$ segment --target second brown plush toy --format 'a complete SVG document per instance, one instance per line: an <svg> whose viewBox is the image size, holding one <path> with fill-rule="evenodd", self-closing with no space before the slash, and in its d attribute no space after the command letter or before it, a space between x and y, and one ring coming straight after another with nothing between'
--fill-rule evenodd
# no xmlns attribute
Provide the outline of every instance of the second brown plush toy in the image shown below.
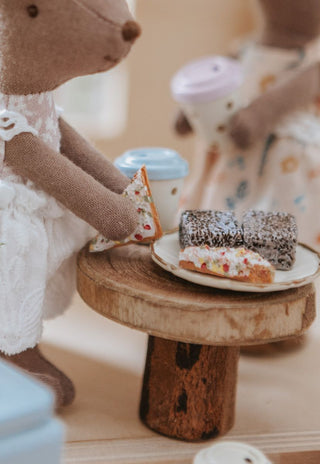
<svg viewBox="0 0 320 464"><path fill-rule="evenodd" d="M0 251L0 348L1 356L34 375L55 390L58 407L69 404L74 398L74 388L69 378L42 356L38 347L44 319L61 314L68 305L75 288L75 254L97 230L110 239L122 239L132 233L138 222L137 215L130 201L120 195L130 182L60 117L54 104L52 91L66 81L77 76L106 71L121 61L128 53L132 44L140 33L140 27L133 19L124 0L38 0L34 3L23 0L0 0L1 45L0 110L0 240L2 244Z"/></svg>
<svg viewBox="0 0 320 464"><path fill-rule="evenodd" d="M245 74L245 82L242 88L243 108L232 118L226 133L234 142L234 146L226 153L221 153L219 159L214 159L212 165L206 167L203 177L199 181L203 194L198 207L206 209L231 209L240 212L247 209L277 210L290 212L297 218L299 233L299 240L315 248L320 249L320 217L316 214L318 198L320 194L320 166L319 162L320 144L320 109L319 105L320 83L320 70L319 66L320 54L320 0L260 0L259 4L263 18L263 25L259 38L245 45L239 55ZM181 135L191 131L184 117L180 114L176 122L176 128Z"/></svg>
<svg viewBox="0 0 320 464"><path fill-rule="evenodd" d="M279 122L287 115L314 101L319 94L320 90L319 64L320 54L319 46L315 41L320 32L320 0L307 0L302 2L298 0L259 0L264 20L263 29L256 45L275 52L274 61L277 59L276 54L284 55L282 72L286 71L285 58L287 54L287 70L297 71L277 76L270 69L269 78L265 75L265 80L260 82L262 95L254 100L246 109L240 111L233 121L231 128L231 135L238 146L247 149L260 139L267 136ZM307 56L311 47L313 56Z"/></svg>

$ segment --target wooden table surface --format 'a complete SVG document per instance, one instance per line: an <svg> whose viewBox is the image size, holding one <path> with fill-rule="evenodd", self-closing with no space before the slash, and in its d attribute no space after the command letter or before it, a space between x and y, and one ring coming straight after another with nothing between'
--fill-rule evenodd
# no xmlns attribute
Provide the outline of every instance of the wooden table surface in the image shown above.
<svg viewBox="0 0 320 464"><path fill-rule="evenodd" d="M191 464L195 453L208 444L190 444L164 438L145 428L138 419L138 402L141 389L147 339L145 334L112 322L91 311L77 296L71 308L64 317L47 323L44 336L43 352L74 379L78 393L76 403L61 415L67 427L67 441L65 449L65 462L90 464L114 462L125 464L165 463L169 464L180 463ZM236 420L235 428L223 439L247 442L258 447L267 454L275 464L318 464L320 460L320 404L319 400L320 382L320 325L318 321L310 330L307 345L296 352L262 358L241 357L240 362Z"/></svg>
<svg viewBox="0 0 320 464"><path fill-rule="evenodd" d="M272 293L252 293L225 291L193 284L162 270L151 258L151 249L145 246L133 245L129 247L117 248L104 253L90 253L87 246L79 253L77 278L79 294L90 307L107 318L148 333L149 341L139 413L140 418L146 426L162 435L191 442L202 441L225 436L233 427L235 419L235 408L239 354L241 345L264 343L299 335L309 328L315 317L315 291L312 283L303 287Z"/></svg>
<svg viewBox="0 0 320 464"><path fill-rule="evenodd" d="M115 463L120 464L191 464L194 454L205 445L184 443L160 437L143 426L138 419L138 405L141 388L147 341L146 335L110 321L96 314L84 304L80 298L76 296L70 309L64 316L46 324L43 349L49 358L70 375L77 387L77 398L73 405L61 415L67 427L67 441L65 449L65 464L86 464ZM294 353L260 359L242 356L240 360L235 428L224 439L247 442L258 447L271 457L275 464L320 464L320 404L319 400L320 382L319 356L320 350L320 324L316 323L310 331L306 347ZM104 401L107 394L108 402Z"/></svg>
<svg viewBox="0 0 320 464"><path fill-rule="evenodd" d="M279 292L265 293L251 293L227 291L202 286L185 281L163 270L152 261L150 249L145 246L132 245L96 254L90 253L86 246L80 253L78 259L78 290L85 302L93 309L107 318L167 340L218 346L240 346L268 342L299 335L311 325L315 316L314 293L312 284L302 287Z"/></svg>

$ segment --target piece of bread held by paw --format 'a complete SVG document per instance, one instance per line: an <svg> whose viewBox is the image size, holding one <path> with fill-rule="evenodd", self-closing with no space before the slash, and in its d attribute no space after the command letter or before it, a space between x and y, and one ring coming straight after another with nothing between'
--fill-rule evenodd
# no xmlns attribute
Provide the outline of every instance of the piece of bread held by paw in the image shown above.
<svg viewBox="0 0 320 464"><path fill-rule="evenodd" d="M123 196L129 198L132 202L138 213L139 221L138 226L134 233L125 239L120 241L113 241L106 238L100 234L90 243L89 252L101 252L112 248L126 245L132 243L139 243L152 242L160 238L163 234L157 210L153 200L148 177L146 167L142 166L134 176L131 182L123 193Z"/></svg>
<svg viewBox="0 0 320 464"><path fill-rule="evenodd" d="M230 248L226 247L212 248L208 246L201 246L199 247L188 247L180 251L179 258L179 266L184 269L190 270L225 278L233 279L239 281L258 284L268 284L274 281L275 270L269 262L256 253L243 248Z"/></svg>

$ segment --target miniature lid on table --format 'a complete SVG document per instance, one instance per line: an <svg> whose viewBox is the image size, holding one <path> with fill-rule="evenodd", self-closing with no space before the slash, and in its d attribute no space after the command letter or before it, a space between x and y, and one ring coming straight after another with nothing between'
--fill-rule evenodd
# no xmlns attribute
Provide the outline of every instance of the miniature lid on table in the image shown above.
<svg viewBox="0 0 320 464"><path fill-rule="evenodd" d="M149 179L151 180L165 180L182 178L187 176L189 172L188 162L181 157L176 151L167 148L153 147L144 147L127 151L115 160L115 166L122 172L130 178L140 169L142 165L146 166Z"/></svg>
<svg viewBox="0 0 320 464"><path fill-rule="evenodd" d="M251 446L244 443L229 441L231 442L221 442L204 449L197 453L192 464L242 464L246 463L259 464L272 464L264 455L261 451Z"/></svg>
<svg viewBox="0 0 320 464"><path fill-rule="evenodd" d="M224 97L228 95L241 86L244 80L244 75L242 65L237 60L221 56L208 56L190 62L176 73L171 82L171 88L172 94L175 100L180 103L200 103L212 101Z"/></svg>

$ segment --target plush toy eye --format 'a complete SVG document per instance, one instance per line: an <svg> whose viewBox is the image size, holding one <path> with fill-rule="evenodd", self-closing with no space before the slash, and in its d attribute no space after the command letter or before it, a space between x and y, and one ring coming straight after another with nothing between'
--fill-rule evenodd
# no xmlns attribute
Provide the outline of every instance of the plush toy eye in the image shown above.
<svg viewBox="0 0 320 464"><path fill-rule="evenodd" d="M35 5L31 5L27 7L27 11L30 17L34 18L38 16L39 12L39 10L37 6Z"/></svg>

